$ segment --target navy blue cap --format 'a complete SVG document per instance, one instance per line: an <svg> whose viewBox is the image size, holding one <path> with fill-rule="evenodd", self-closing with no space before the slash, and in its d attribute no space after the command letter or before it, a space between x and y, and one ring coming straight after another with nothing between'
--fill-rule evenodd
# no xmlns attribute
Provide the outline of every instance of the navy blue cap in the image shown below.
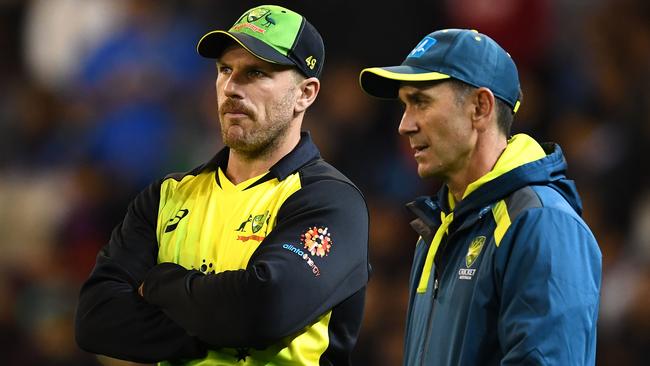
<svg viewBox="0 0 650 366"><path fill-rule="evenodd" d="M399 66L379 67L368 68L361 71L360 76L361 88L368 94L375 97L393 99L397 98L401 82L408 81L429 81L453 78L459 80L476 87L485 87L491 90L494 95L507 103L515 113L520 105L520 86L517 68L510 55L491 38L474 30L460 29L446 29L433 32L422 39Z"/></svg>

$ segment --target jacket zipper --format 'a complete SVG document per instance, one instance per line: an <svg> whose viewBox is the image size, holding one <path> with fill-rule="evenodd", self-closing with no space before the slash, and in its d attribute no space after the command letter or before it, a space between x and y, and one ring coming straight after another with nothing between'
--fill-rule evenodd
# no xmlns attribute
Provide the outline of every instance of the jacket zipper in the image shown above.
<svg viewBox="0 0 650 366"><path fill-rule="evenodd" d="M480 211L476 220L466 221L452 233L448 234L441 245L436 256L436 257L440 256L440 261L436 262L434 257L434 264L435 268L434 273L434 284L433 288L431 308L429 312L429 317L427 321L427 325L426 336L424 342L424 350L420 364L421 366L425 365L425 361L429 350L428 343L432 329L431 327L435 302L438 294L440 285L438 268L445 269L442 265L442 257L452 236L470 226L475 224L479 220L483 218L491 206L489 206L484 208Z"/></svg>
<svg viewBox="0 0 650 366"><path fill-rule="evenodd" d="M427 325L426 336L424 342L424 347L425 349L423 353L420 365L425 365L425 361L429 350L428 343L432 331L433 311L434 313L435 304L440 286L440 275L444 269L442 261L443 256L450 238L456 234L459 230L457 230L447 235L443 240L434 260L434 284L432 292L432 298L431 307L429 313L429 317L427 321ZM435 258L439 258L438 262Z"/></svg>
<svg viewBox="0 0 650 366"><path fill-rule="evenodd" d="M424 340L424 350L420 364L421 365L425 365L426 356L427 356L429 348L428 345L428 341L430 337L432 329L433 313L435 305L435 300L436 300L439 288L439 278L437 266L434 271L434 283L432 293L432 298L430 311L428 316L427 325L426 336Z"/></svg>

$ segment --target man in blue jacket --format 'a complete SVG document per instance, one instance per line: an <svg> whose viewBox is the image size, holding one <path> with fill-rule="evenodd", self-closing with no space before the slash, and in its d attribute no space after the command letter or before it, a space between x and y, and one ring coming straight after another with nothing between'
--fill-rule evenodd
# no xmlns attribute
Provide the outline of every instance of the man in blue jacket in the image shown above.
<svg viewBox="0 0 650 366"><path fill-rule="evenodd" d="M521 99L518 71L510 55L488 36L472 30L447 29L430 33L411 51L400 66L364 69L359 82L366 93L379 98L399 98L405 107L398 132L409 139L420 176L440 178L445 184L435 197L421 197L407 205L417 217L411 224L419 234L411 273L404 356L404 365L591 365L595 363L596 329L601 279L601 254L596 240L581 217L581 202L573 182L565 177L566 163L559 145L541 144L523 133L510 137L510 128Z"/></svg>

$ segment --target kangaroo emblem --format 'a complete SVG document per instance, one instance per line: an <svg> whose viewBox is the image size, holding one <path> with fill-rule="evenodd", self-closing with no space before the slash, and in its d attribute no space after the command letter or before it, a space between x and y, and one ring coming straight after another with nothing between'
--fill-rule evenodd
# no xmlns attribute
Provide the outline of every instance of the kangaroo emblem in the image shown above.
<svg viewBox="0 0 650 366"><path fill-rule="evenodd" d="M237 229L234 231L242 232L244 231L246 224L252 221L252 215L249 215L249 218L243 222L241 224L238 229Z"/></svg>

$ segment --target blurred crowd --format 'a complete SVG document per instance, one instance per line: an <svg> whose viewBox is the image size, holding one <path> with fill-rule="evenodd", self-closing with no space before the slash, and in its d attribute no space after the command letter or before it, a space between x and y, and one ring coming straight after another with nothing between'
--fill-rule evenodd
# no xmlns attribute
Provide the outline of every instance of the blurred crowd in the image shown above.
<svg viewBox="0 0 650 366"><path fill-rule="evenodd" d="M408 143L396 133L401 111L397 103L373 100L360 92L357 73L364 67L397 64L425 34L444 27L472 27L497 39L512 55L520 70L524 99L512 131L531 134L539 140L560 142L569 163L569 176L575 179L584 204L584 216L599 242L603 255L603 281L598 336L597 365L647 365L646 351L650 345L650 150L650 4L645 0L458 0L381 2L327 1L270 1L303 13L321 31L326 45L326 59L320 98L306 115L305 128L311 131L325 158L351 178L365 192L371 211L370 254L374 270L369 287L365 318L354 362L359 365L401 365L403 326L407 301L407 280L416 237L409 227L410 217L403 204L418 195L433 194L440 187L437 181L418 179ZM63 0L0 0L0 268L0 363L4 365L126 365L130 363L92 356L78 349L73 340L73 315L79 287L92 268L96 254L124 214L129 200L150 182L171 172L188 170L208 160L221 147L214 88L215 69L213 61L200 58L195 51L196 42L207 30L228 28L242 12L260 2L247 1Z"/></svg>

